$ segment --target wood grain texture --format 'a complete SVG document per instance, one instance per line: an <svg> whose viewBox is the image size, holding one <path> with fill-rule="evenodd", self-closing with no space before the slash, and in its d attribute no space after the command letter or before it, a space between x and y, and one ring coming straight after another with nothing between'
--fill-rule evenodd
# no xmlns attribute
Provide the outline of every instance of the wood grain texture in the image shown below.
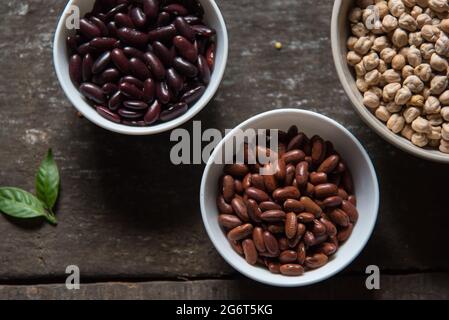
<svg viewBox="0 0 449 320"><path fill-rule="evenodd" d="M397 276L381 275L381 288L377 290L367 290L365 286L365 278L361 276L339 276L316 285L303 288L276 288L263 285L247 280L209 280L187 281L161 281L130 283L121 282L82 284L79 290L69 290L63 285L54 284L46 285L20 286L0 286L0 299L77 299L81 300L92 299L163 299L201 300L252 299L274 300L283 299L305 300L320 299L449 299L449 293L447 289L449 285L449 279L446 274L434 273L436 274L417 274Z"/></svg>
<svg viewBox="0 0 449 320"><path fill-rule="evenodd" d="M59 223L57 227L36 223L20 224L0 216L0 281L9 282L19 279L50 279L63 276L67 264L78 264L84 277L91 279L209 277L236 274L220 257L204 232L199 210L199 189L203 166L174 166L169 161L170 142L169 133L148 137L129 137L108 132L78 117L59 86L52 65L52 43L54 28L66 2L58 0L11 0L0 7L0 167L0 185L19 186L31 191L35 172L48 147L52 147L61 172L62 182L61 196L57 208ZM364 125L353 110L338 81L330 51L330 23L332 0L284 0L280 1L218 0L227 24L230 37L229 63L222 84L215 98L194 120L201 120L204 128L231 128L254 114L277 108L292 107L318 111L339 121L359 138L372 158L378 174L381 187L381 205L378 223L371 240L361 255L347 270L361 273L369 263L397 272L435 270L448 273L449 256L439 249L449 242L447 194L448 167L414 158L389 145ZM274 40L284 43L281 51L274 49ZM101 289L92 285L92 295L101 295ZM240 283L225 282L234 289ZM8 287L2 287L2 295L8 295ZM203 286L216 282L201 282ZM191 123L183 126L191 130Z"/></svg>

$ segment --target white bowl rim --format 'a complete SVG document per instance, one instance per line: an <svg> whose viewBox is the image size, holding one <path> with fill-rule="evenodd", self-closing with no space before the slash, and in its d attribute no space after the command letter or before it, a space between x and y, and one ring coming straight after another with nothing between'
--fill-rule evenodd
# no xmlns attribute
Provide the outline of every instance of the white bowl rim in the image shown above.
<svg viewBox="0 0 449 320"><path fill-rule="evenodd" d="M60 69L62 68L62 59L69 57L62 57L58 55L58 49L60 45L60 41L64 41L60 35L64 28L64 17L75 0L69 0L60 17L58 23L54 37L53 46L53 62L58 80L66 96L74 107L90 121L98 126L110 131L122 134L131 135L149 135L156 134L171 130L187 122L199 113L212 99L216 93L222 81L227 64L229 44L228 43L228 34L225 21L221 12L215 0L206 0L210 3L218 18L218 21L223 31L220 35L223 39L223 59L220 68L215 68L212 77L217 80L209 84L203 96L195 104L190 107L188 112L181 116L168 122L146 127L136 127L118 124L103 118L84 113L83 107L78 106L78 104L72 96L69 86L70 79L63 76ZM85 104L92 108L86 101Z"/></svg>
<svg viewBox="0 0 449 320"><path fill-rule="evenodd" d="M449 163L449 156L437 150L431 150L418 147L414 145L407 139L392 132L382 123L369 112L366 107L360 104L359 100L351 88L345 76L343 65L340 62L341 57L340 52L340 48L338 33L338 17L342 1L343 0L335 0L333 8L331 26L331 41L334 64L340 81L355 110L366 124L386 141L404 151L408 153L423 159L443 163Z"/></svg>
<svg viewBox="0 0 449 320"><path fill-rule="evenodd" d="M339 123L332 119L319 113L303 109L283 108L264 112L251 117L238 125L223 138L215 148L206 165L202 178L200 189L200 205L203 222L207 233L217 251L225 260L229 264L235 269L250 279L269 285L281 287L297 287L310 285L327 279L338 273L345 268L359 255L366 245L370 238L374 229L377 220L379 208L379 185L375 169L369 156L363 146L355 137L355 136ZM212 231L207 215L205 203L206 191L206 181L215 158L225 142L236 133L236 131L262 118L273 116L282 113L290 113L292 112L301 115L306 114L315 116L327 123L340 129L356 146L360 151L369 169L369 173L373 180L375 191L373 195L375 206L374 210L375 215L369 225L369 232L365 233L365 238L359 242L359 247L352 254L351 258L344 262L336 269L316 279L312 279L308 280L302 277L290 277L291 282L287 283L281 283L262 277L258 277L239 267L247 262L243 259L234 261L224 253L222 249L218 244L219 241L216 236Z"/></svg>

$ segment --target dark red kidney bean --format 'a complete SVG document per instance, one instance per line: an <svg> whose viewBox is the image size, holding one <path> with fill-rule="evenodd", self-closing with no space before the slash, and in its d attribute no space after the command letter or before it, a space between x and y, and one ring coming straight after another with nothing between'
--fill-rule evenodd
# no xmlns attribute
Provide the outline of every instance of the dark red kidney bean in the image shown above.
<svg viewBox="0 0 449 320"><path fill-rule="evenodd" d="M311 140L312 147L311 154L313 164L317 165L321 163L323 161L326 154L326 145L324 141L321 137L317 136L313 136Z"/></svg>
<svg viewBox="0 0 449 320"><path fill-rule="evenodd" d="M188 24L184 18L179 16L175 19L174 23L177 30L179 34L187 39L191 42L195 41L196 34L195 30L193 30L191 26Z"/></svg>
<svg viewBox="0 0 449 320"><path fill-rule="evenodd" d="M324 234L326 234L326 230L327 230L325 225L318 220L315 219L313 222L313 224L312 231L315 236L320 236Z"/></svg>
<svg viewBox="0 0 449 320"><path fill-rule="evenodd" d="M124 12L126 11L128 7L128 3L120 3L117 1L119 4L114 7L109 11L107 12L105 17L104 18L105 21L112 19L117 13Z"/></svg>
<svg viewBox="0 0 449 320"><path fill-rule="evenodd" d="M90 17L90 21L96 25L99 30L100 30L103 37L106 37L110 34L109 33L108 29L106 25L102 20L95 16L91 16L93 17Z"/></svg>
<svg viewBox="0 0 449 320"><path fill-rule="evenodd" d="M205 37L211 37L215 35L216 33L216 31L214 29L206 27L207 26L201 25L193 25L192 27L198 35Z"/></svg>
<svg viewBox="0 0 449 320"><path fill-rule="evenodd" d="M278 202L283 202L288 199L297 199L300 197L300 193L298 189L296 187L290 186L286 186L288 187L280 188L276 189L273 193L273 198Z"/></svg>
<svg viewBox="0 0 449 320"><path fill-rule="evenodd" d="M295 178L296 173L296 169L294 165L289 164L286 168L286 172L285 185L292 185L293 181Z"/></svg>
<svg viewBox="0 0 449 320"><path fill-rule="evenodd" d="M282 237L278 239L278 242L279 248L281 252L289 249L288 240L287 238L283 237Z"/></svg>
<svg viewBox="0 0 449 320"><path fill-rule="evenodd" d="M108 103L108 108L113 111L114 111L120 108L123 100L123 96L122 96L120 91L117 91L110 99Z"/></svg>
<svg viewBox="0 0 449 320"><path fill-rule="evenodd" d="M143 81L151 77L151 73L147 66L146 66L144 62L137 58L131 58L129 61L129 66L131 74L133 75L142 81Z"/></svg>
<svg viewBox="0 0 449 320"><path fill-rule="evenodd" d="M286 251L282 251L279 257L279 261L283 264L291 263L296 262L297 258L297 252L292 250L284 250Z"/></svg>
<svg viewBox="0 0 449 320"><path fill-rule="evenodd" d="M117 42L117 40L113 38L103 37L98 37L100 38L95 38L90 41L89 45L93 47L102 51L112 50L115 46Z"/></svg>
<svg viewBox="0 0 449 320"><path fill-rule="evenodd" d="M285 223L285 229L286 235L288 239L292 239L296 234L297 230L297 218L295 213L293 212L289 212L288 214L287 212Z"/></svg>
<svg viewBox="0 0 449 320"><path fill-rule="evenodd" d="M154 20L158 17L159 9L159 0L143 0L143 9L145 14L150 20Z"/></svg>
<svg viewBox="0 0 449 320"><path fill-rule="evenodd" d="M248 196L248 197L253 199L257 201L258 202L269 201L270 199L270 198L267 193L266 193L262 190L252 187L250 187L246 189L246 193Z"/></svg>
<svg viewBox="0 0 449 320"><path fill-rule="evenodd" d="M242 181L242 185L244 189L245 189L249 188L252 184L252 177L251 173L247 173L249 174L246 174Z"/></svg>
<svg viewBox="0 0 449 320"><path fill-rule="evenodd" d="M284 224L280 223L272 223L274 224L270 224L267 226L267 230L273 234L283 234L285 233L285 229Z"/></svg>
<svg viewBox="0 0 449 320"><path fill-rule="evenodd" d="M283 205L285 210L291 212L300 213L304 211L305 209L304 205L299 201L294 199L287 199L284 203Z"/></svg>
<svg viewBox="0 0 449 320"><path fill-rule="evenodd" d="M144 117L144 122L148 125L152 124L158 120L161 112L161 105L158 100L155 100L151 106L149 108ZM232 207L230 211L234 211L232 209Z"/></svg>
<svg viewBox="0 0 449 320"><path fill-rule="evenodd" d="M151 72L155 76L157 80L162 81L165 77L166 71L163 64L157 56L157 55L152 52L146 52L144 55L144 60L150 68Z"/></svg>
<svg viewBox="0 0 449 320"><path fill-rule="evenodd" d="M84 56L82 63L82 78L83 82L87 82L91 80L92 76L92 70L94 63L94 59L92 54L88 53Z"/></svg>
<svg viewBox="0 0 449 320"><path fill-rule="evenodd" d="M150 102L154 100L155 95L156 91L156 85L155 81L152 78L148 78L143 84L143 95L146 102Z"/></svg>
<svg viewBox="0 0 449 320"><path fill-rule="evenodd" d="M267 210L269 211L264 211L261 215L261 219L268 222L277 222L285 220L286 214L284 211L280 210Z"/></svg>
<svg viewBox="0 0 449 320"><path fill-rule="evenodd" d="M166 80L167 84L172 91L176 94L181 91L184 85L184 81L182 77L178 74L174 68L170 68L166 70Z"/></svg>
<svg viewBox="0 0 449 320"><path fill-rule="evenodd" d="M299 163L298 163L296 167L296 177L295 175L297 185L300 187L302 187L306 185L308 181L309 177L309 166L307 162L303 161Z"/></svg>
<svg viewBox="0 0 449 320"><path fill-rule="evenodd" d="M265 191L265 186L263 178L264 177L258 174L252 174L251 177L251 182L252 186L253 186L258 189Z"/></svg>
<svg viewBox="0 0 449 320"><path fill-rule="evenodd" d="M298 264L285 264L280 266L280 273L286 276L299 276L303 274L304 274L304 267Z"/></svg>
<svg viewBox="0 0 449 320"><path fill-rule="evenodd" d="M298 150L287 151L289 152L284 153L282 157L284 160L286 164L293 163L291 164L295 164L305 159L305 154L302 150L296 149Z"/></svg>
<svg viewBox="0 0 449 320"><path fill-rule="evenodd" d="M344 200L342 202L342 209L348 216L350 220L350 222L354 223L357 222L359 214L356 208L351 202Z"/></svg>
<svg viewBox="0 0 449 320"><path fill-rule="evenodd" d="M346 212L340 209L334 209L329 213L329 217L333 223L342 227L346 227L349 225L350 221L350 220Z"/></svg>
<svg viewBox="0 0 449 320"><path fill-rule="evenodd" d="M141 8L139 7L133 7L130 11L130 17L132 21L137 28L144 28L147 22L147 18L145 14Z"/></svg>
<svg viewBox="0 0 449 320"><path fill-rule="evenodd" d="M118 114L123 118L128 119L135 119L140 118L144 115L142 112L138 112L121 108L121 109L118 110Z"/></svg>
<svg viewBox="0 0 449 320"><path fill-rule="evenodd" d="M109 120L116 123L120 123L121 121L120 117L119 116L108 109L102 106L96 106L96 110L100 115L108 120Z"/></svg>
<svg viewBox="0 0 449 320"><path fill-rule="evenodd" d="M197 67L185 59L181 57L175 57L173 61L173 65L176 70L182 74L188 77L192 78L198 75L198 71Z"/></svg>
<svg viewBox="0 0 449 320"><path fill-rule="evenodd" d="M253 231L253 227L251 224L247 223L237 227L231 230L227 235L228 239L234 241L238 241L250 236L251 235Z"/></svg>
<svg viewBox="0 0 449 320"><path fill-rule="evenodd" d="M188 91L181 96L180 100L188 104L191 104L197 101L204 93L206 89L204 86L200 86Z"/></svg>
<svg viewBox="0 0 449 320"><path fill-rule="evenodd" d="M265 175L263 176L265 188L270 193L277 189L277 182L274 176L272 175Z"/></svg>
<svg viewBox="0 0 449 320"><path fill-rule="evenodd" d="M264 201L259 204L259 206L262 211L275 210L282 210L282 207L274 202L270 201Z"/></svg>
<svg viewBox="0 0 449 320"><path fill-rule="evenodd" d="M203 55L204 56L206 55L206 51L209 40L205 38L199 38L194 41L194 45L197 49L199 55ZM207 63L207 60L206 61Z"/></svg>
<svg viewBox="0 0 449 320"><path fill-rule="evenodd" d="M157 18L156 25L156 26L160 27L168 25L171 21L171 17L169 13L164 11L160 13L159 14Z"/></svg>
<svg viewBox="0 0 449 320"><path fill-rule="evenodd" d="M108 33L109 36L116 38L118 37L118 29L114 21L110 21L107 25Z"/></svg>
<svg viewBox="0 0 449 320"><path fill-rule="evenodd" d="M356 196L354 195L349 195L348 197L348 201L351 202L355 207L357 204Z"/></svg>
<svg viewBox="0 0 449 320"><path fill-rule="evenodd" d="M307 212L303 212L299 214L297 218L298 218L298 222L299 221L302 223L310 223L314 221L315 217L316 216L312 213Z"/></svg>
<svg viewBox="0 0 449 320"><path fill-rule="evenodd" d="M122 49L117 48L111 51L111 59L114 64L122 73L127 74L130 72L129 67L129 61Z"/></svg>
<svg viewBox="0 0 449 320"><path fill-rule="evenodd" d="M131 47L127 46L129 47L124 47L123 50L124 54L129 58L133 58L131 57L137 58L143 61L144 61L144 53L141 51L133 47Z"/></svg>
<svg viewBox="0 0 449 320"><path fill-rule="evenodd" d="M335 225L329 220L325 217L321 217L320 220L320 221L324 226L325 224L326 230L326 234L330 236L331 237L336 235L337 233L337 229Z"/></svg>
<svg viewBox="0 0 449 320"><path fill-rule="evenodd" d="M257 203L254 199L248 199L246 200L246 204L248 211L248 215L250 219L251 220L257 223L261 222L261 218L262 212L259 207ZM239 180L234 180L237 181Z"/></svg>
<svg viewBox="0 0 449 320"><path fill-rule="evenodd" d="M80 38L79 35L76 35L72 36L68 36L66 39L66 44L71 53L73 53L77 52L79 39Z"/></svg>
<svg viewBox="0 0 449 320"><path fill-rule="evenodd" d="M171 106L166 110L162 111L160 116L160 120L165 122L168 121L172 120L180 116L185 113L188 109L188 105L184 103L181 102Z"/></svg>
<svg viewBox="0 0 449 320"><path fill-rule="evenodd" d="M212 71L214 67L215 59L215 43L211 43L208 47L206 51L206 59L210 70Z"/></svg>
<svg viewBox="0 0 449 320"><path fill-rule="evenodd" d="M337 240L340 242L345 242L349 237L352 233L354 225L351 223L349 223L347 227L343 228L338 232L337 236Z"/></svg>
<svg viewBox="0 0 449 320"><path fill-rule="evenodd" d="M143 93L139 88L132 84L127 82L124 82L119 84L119 89L124 95L134 99L141 100L143 99Z"/></svg>
<svg viewBox="0 0 449 320"><path fill-rule="evenodd" d="M224 214L220 214L218 218L219 224L223 227L228 229L232 229L239 226L243 224L243 223L238 217L234 215Z"/></svg>
<svg viewBox="0 0 449 320"><path fill-rule="evenodd" d="M69 64L69 74L72 81L77 87L81 84L82 80L82 59L80 55L79 54L75 54L70 57Z"/></svg>
<svg viewBox="0 0 449 320"><path fill-rule="evenodd" d="M323 172L327 174L328 174L335 170L335 169L339 163L339 159L340 160L338 155L331 155L323 161L320 165L317 170L317 172Z"/></svg>
<svg viewBox="0 0 449 320"><path fill-rule="evenodd" d="M94 74L98 74L104 71L108 66L111 60L111 53L110 51L106 51L97 58L92 67L92 73Z"/></svg>
<svg viewBox="0 0 449 320"><path fill-rule="evenodd" d="M310 175L310 180L309 178L311 184L316 185L323 184L328 182L328 177L326 173L322 172L312 172Z"/></svg>
<svg viewBox="0 0 449 320"><path fill-rule="evenodd" d="M101 37L102 36L102 32L101 31L95 24L88 20L84 18L82 18L79 25L81 34L87 39L90 40L97 37Z"/></svg>
<svg viewBox="0 0 449 320"><path fill-rule="evenodd" d="M240 195L242 195L244 191L243 185L241 181L239 180L234 180L234 184L235 192Z"/></svg>
<svg viewBox="0 0 449 320"><path fill-rule="evenodd" d="M234 197L235 193L234 184L234 179L233 177L229 175L225 175L222 179L222 193L224 198L226 202L231 202Z"/></svg>
<svg viewBox="0 0 449 320"><path fill-rule="evenodd" d="M133 100L123 101L123 106L129 109L134 110L141 111L139 110L144 110L148 108L148 104L145 103L145 102Z"/></svg>
<svg viewBox="0 0 449 320"><path fill-rule="evenodd" d="M186 15L188 16L184 16L183 18L187 23L191 25L201 23L201 19L197 16L193 15Z"/></svg>
<svg viewBox="0 0 449 320"><path fill-rule="evenodd" d="M142 127L146 126L146 123L144 121L140 120L124 120L121 122L125 125L137 127Z"/></svg>
<svg viewBox="0 0 449 320"><path fill-rule="evenodd" d="M120 77L120 72L115 68L108 68L102 72L100 76L103 82L107 83L112 82L116 82Z"/></svg>
<svg viewBox="0 0 449 320"><path fill-rule="evenodd" d="M338 191L338 196L339 196L344 200L348 200L348 196L349 197L347 193L343 188L339 188Z"/></svg>
<svg viewBox="0 0 449 320"><path fill-rule="evenodd" d="M114 16L114 22L115 22L117 27L135 28L135 26L130 16L126 14L122 13L119 13Z"/></svg>
<svg viewBox="0 0 449 320"><path fill-rule="evenodd" d="M245 258L248 264L253 265L255 265L257 262L258 255L254 242L250 239L245 239L244 241L243 239L242 245L244 253Z"/></svg>
<svg viewBox="0 0 449 320"><path fill-rule="evenodd" d="M163 10L171 14L179 16L184 16L188 14L189 13L187 9L183 6L179 4L173 3L175 4L171 4L164 7Z"/></svg>
<svg viewBox="0 0 449 320"><path fill-rule="evenodd" d="M92 83L93 83L99 86L103 86L106 82L103 79L101 75L102 74L96 74L98 75L93 75L92 79Z"/></svg>
<svg viewBox="0 0 449 320"><path fill-rule="evenodd" d="M134 85L140 89L143 89L144 83L140 80L135 77L129 75L124 77L123 76L120 80L120 83L126 82L130 83Z"/></svg>
<svg viewBox="0 0 449 320"><path fill-rule="evenodd" d="M148 38L151 42L156 41L170 41L177 33L176 29L174 25L171 24L167 26L163 26L149 32L148 34Z"/></svg>
<svg viewBox="0 0 449 320"><path fill-rule="evenodd" d="M147 44L149 38L147 34L131 28L127 28L125 27L117 30L117 35L122 42L126 44L128 44L132 46L143 47Z"/></svg>
<svg viewBox="0 0 449 320"><path fill-rule="evenodd" d="M260 252L266 252L266 248L263 235L263 229L259 227L255 227L253 230L252 237L253 240L257 250Z"/></svg>
<svg viewBox="0 0 449 320"><path fill-rule="evenodd" d="M322 253L317 253L312 256L307 257L305 261L305 264L308 268L313 269L319 268L323 266L328 262L328 256Z"/></svg>
<svg viewBox="0 0 449 320"><path fill-rule="evenodd" d="M297 229L294 237L293 238L288 240L290 249L291 248L295 248L298 244L302 238L306 230L306 226L304 224L300 223L297 224Z"/></svg>
<svg viewBox="0 0 449 320"><path fill-rule="evenodd" d="M164 65L167 67L169 67L172 65L174 57L173 52L166 47L165 45L158 41L154 41L152 45L153 51Z"/></svg>
<svg viewBox="0 0 449 320"><path fill-rule="evenodd" d="M273 255L278 256L280 252L278 242L274 236L268 231L264 231L263 234L264 243L268 253L272 254Z"/></svg>
<svg viewBox="0 0 449 320"><path fill-rule="evenodd" d="M229 174L235 177L244 177L249 171L248 167L244 164L240 164L236 163L237 164L229 164L225 165L224 169L224 173Z"/></svg>
<svg viewBox="0 0 449 320"><path fill-rule="evenodd" d="M327 197L327 198L323 200L323 205L326 207L335 207L341 205L343 200L340 196L330 196L332 197Z"/></svg>
<svg viewBox="0 0 449 320"><path fill-rule="evenodd" d="M338 188L335 184L329 183L326 183L322 184L316 185L314 190L316 198L326 198L326 197L338 195Z"/></svg>
<svg viewBox="0 0 449 320"><path fill-rule="evenodd" d="M200 55L198 58L197 64L198 68L199 76L202 82L207 85L208 84L209 84L211 77L211 73L207 63L206 58L203 57L205 56Z"/></svg>
<svg viewBox="0 0 449 320"><path fill-rule="evenodd" d="M198 53L197 49L189 40L182 36L175 36L173 40L173 43L176 48L178 53L183 57L192 63L196 62L198 58Z"/></svg>
<svg viewBox="0 0 449 320"><path fill-rule="evenodd" d="M337 250L337 246L335 244L328 242L326 242L321 244L317 247L316 251L319 253L325 254L327 256L333 255Z"/></svg>
<svg viewBox="0 0 449 320"><path fill-rule="evenodd" d="M79 89L81 93L82 94L89 99L97 103L102 105L106 103L106 99L104 94L101 88L96 85L92 83L84 83L80 85Z"/></svg>
<svg viewBox="0 0 449 320"><path fill-rule="evenodd" d="M292 137L287 146L287 151L295 150L296 149L300 149L304 141L305 136L303 133L299 133Z"/></svg>
<svg viewBox="0 0 449 320"><path fill-rule="evenodd" d="M234 211L239 218L244 221L249 221L248 211L245 203L242 198L236 197L232 199L231 204L232 207ZM226 202L226 197L225 200Z"/></svg>
<svg viewBox="0 0 449 320"><path fill-rule="evenodd" d="M167 104L171 99L171 95L167 85L165 82L158 82L156 85L156 95L159 101L163 104Z"/></svg>
<svg viewBox="0 0 449 320"><path fill-rule="evenodd" d="M109 97L113 95L117 92L118 92L118 86L114 83L106 83L106 84L102 86L102 90L107 97Z"/></svg>
<svg viewBox="0 0 449 320"><path fill-rule="evenodd" d="M216 201L218 209L221 214L234 214L234 211L231 205L227 203L226 202L223 197L222 195L218 195ZM150 108L151 110L151 107Z"/></svg>

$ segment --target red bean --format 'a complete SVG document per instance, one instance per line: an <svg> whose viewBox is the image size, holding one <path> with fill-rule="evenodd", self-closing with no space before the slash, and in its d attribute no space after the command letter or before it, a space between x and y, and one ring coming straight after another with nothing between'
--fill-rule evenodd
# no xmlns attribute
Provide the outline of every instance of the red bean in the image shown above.
<svg viewBox="0 0 449 320"><path fill-rule="evenodd" d="M107 97L111 97L113 95L117 92L119 91L118 86L114 83L107 83L102 86L102 90Z"/></svg>
<svg viewBox="0 0 449 320"><path fill-rule="evenodd" d="M120 91L117 91L111 98L109 101L108 106L109 109L113 111L114 111L121 107L123 97Z"/></svg>
<svg viewBox="0 0 449 320"><path fill-rule="evenodd" d="M100 77L102 82L107 83L116 82L120 77L120 72L115 68L108 68L101 73Z"/></svg>
<svg viewBox="0 0 449 320"><path fill-rule="evenodd" d="M168 41L172 39L176 34L177 33L176 29L174 25L171 24L167 26L163 26L151 31L148 33L148 37L150 41Z"/></svg>
<svg viewBox="0 0 449 320"><path fill-rule="evenodd" d="M184 16L188 14L188 10L183 6L179 4L171 4L164 7L163 10L171 14L182 16Z"/></svg>
<svg viewBox="0 0 449 320"><path fill-rule="evenodd" d="M171 106L166 110L162 111L160 116L160 120L165 122L171 120L172 120L180 116L185 113L188 109L188 105L185 103L181 102Z"/></svg>
<svg viewBox="0 0 449 320"><path fill-rule="evenodd" d="M144 117L144 120L147 125L151 125L152 124L158 120L161 112L161 106L158 100L155 100L151 106L149 108Z"/></svg>
<svg viewBox="0 0 449 320"><path fill-rule="evenodd" d="M128 119L134 119L141 118L144 114L141 112L134 111L121 108L121 109L118 110L118 114L123 118Z"/></svg>
<svg viewBox="0 0 449 320"><path fill-rule="evenodd" d="M156 41L152 43L153 51L164 65L167 67L169 67L172 65L174 57L173 51L169 50L165 45L158 41Z"/></svg>
<svg viewBox="0 0 449 320"><path fill-rule="evenodd" d="M169 24L170 22L171 17L169 13L164 11L164 12L159 13L158 17L157 18L156 25L159 27L165 26Z"/></svg>
<svg viewBox="0 0 449 320"><path fill-rule="evenodd" d="M94 74L98 74L102 72L106 69L109 64L111 60L111 55L110 51L107 51L100 55L94 63L92 67L92 73Z"/></svg>
<svg viewBox="0 0 449 320"><path fill-rule="evenodd" d="M171 95L167 85L165 82L158 82L156 85L156 95L159 101L163 104L167 104L171 99Z"/></svg>
<svg viewBox="0 0 449 320"><path fill-rule="evenodd" d="M130 72L129 63L128 59L124 53L122 49L117 48L111 51L111 59L112 61L115 65L122 73L127 74Z"/></svg>
<svg viewBox="0 0 449 320"><path fill-rule="evenodd" d="M166 72L166 80L169 87L172 91L176 94L181 91L184 85L184 81L182 77L178 74L174 68L168 68Z"/></svg>
<svg viewBox="0 0 449 320"><path fill-rule="evenodd" d="M152 73L155 77L156 79L160 81L164 79L165 78L165 74L166 72L163 64L155 54L151 52L146 52L144 55L144 60L148 65L150 68Z"/></svg>
<svg viewBox="0 0 449 320"><path fill-rule="evenodd" d="M216 33L216 31L203 25L193 25L192 27L198 35L206 37L211 37L215 35Z"/></svg>
<svg viewBox="0 0 449 320"><path fill-rule="evenodd" d="M149 36L148 35L144 33L131 28L128 28L124 27L126 28L121 28L117 30L117 34L120 40L127 44L134 46L141 47L145 46L147 44Z"/></svg>
<svg viewBox="0 0 449 320"><path fill-rule="evenodd" d="M140 89L143 89L144 83L140 80L132 76L126 76L120 79L120 83L126 82L130 83L134 85Z"/></svg>
<svg viewBox="0 0 449 320"><path fill-rule="evenodd" d="M211 76L210 70L206 59L204 56L200 55L199 57L198 55L197 67L198 65L199 76L203 83L207 85L210 82Z"/></svg>
<svg viewBox="0 0 449 320"><path fill-rule="evenodd" d="M80 85L79 89L81 93L89 99L99 104L103 104L107 101L106 100L105 96L101 88L96 85L92 83L84 83Z"/></svg>
<svg viewBox="0 0 449 320"><path fill-rule="evenodd" d="M173 61L173 65L176 70L180 73L188 77L194 78L193 77L197 76L198 72L198 71L197 67L188 61L181 57L176 57Z"/></svg>
<svg viewBox="0 0 449 320"><path fill-rule="evenodd" d="M95 38L90 41L89 45L102 51L112 50L116 45L117 44L117 40L113 38L103 37L98 37L100 38Z"/></svg>
<svg viewBox="0 0 449 320"><path fill-rule="evenodd" d="M144 61L144 53L136 48L127 46L128 47L124 47L123 50L124 54L129 58L133 58L131 57L137 58L143 61Z"/></svg>
<svg viewBox="0 0 449 320"><path fill-rule="evenodd" d="M206 59L210 70L213 70L215 61L215 43L211 43L208 47L206 51Z"/></svg>
<svg viewBox="0 0 449 320"><path fill-rule="evenodd" d="M150 71L147 67L144 62L137 58L131 58L129 61L129 65L131 74L143 81L150 77L151 75Z"/></svg>
<svg viewBox="0 0 449 320"><path fill-rule="evenodd" d="M159 1L157 0L143 0L143 8L145 15L149 18L147 19L153 20L157 18L159 11Z"/></svg>
<svg viewBox="0 0 449 320"><path fill-rule="evenodd" d="M135 99L141 100L143 97L143 93L139 88L132 84L127 82L124 82L119 85L119 89L124 95L129 97Z"/></svg>
<svg viewBox="0 0 449 320"><path fill-rule="evenodd" d="M142 28L146 25L147 21L147 18L145 14L141 8L139 7L133 7L130 12L130 17L132 21L137 28Z"/></svg>
<svg viewBox="0 0 449 320"><path fill-rule="evenodd" d="M156 85L153 79L151 78L149 78L144 82L143 87L143 95L144 99L146 102L150 102L154 100L154 98L156 91Z"/></svg>
<svg viewBox="0 0 449 320"><path fill-rule="evenodd" d="M101 35L104 37L106 37L109 35L109 31L105 23L100 19L97 17L93 16L89 18L92 23L101 31Z"/></svg>
<svg viewBox="0 0 449 320"><path fill-rule="evenodd" d="M189 25L183 17L177 17L175 20L175 26L179 34L188 39L188 40L192 42L195 40L196 34L195 30Z"/></svg>
<svg viewBox="0 0 449 320"><path fill-rule="evenodd" d="M205 87L203 86L199 86L195 88L191 90L190 90L183 94L180 100L188 104L192 104L192 103L197 101L203 94L205 90Z"/></svg>
<svg viewBox="0 0 449 320"><path fill-rule="evenodd" d="M144 110L148 108L148 104L145 103L145 102L133 100L130 100L123 102L123 106L129 109L140 111L140 110Z"/></svg>
<svg viewBox="0 0 449 320"><path fill-rule="evenodd" d="M120 123L121 121L120 117L116 114L106 108L101 106L97 106L96 109L97 112L103 117L113 122Z"/></svg>
<svg viewBox="0 0 449 320"><path fill-rule="evenodd" d="M135 26L132 20L129 15L123 13L119 13L115 15L114 20L114 21L118 27L135 28Z"/></svg>
<svg viewBox="0 0 449 320"><path fill-rule="evenodd" d="M80 85L82 81L82 60L80 55L79 54L75 54L71 56L69 63L69 74L72 81L76 86Z"/></svg>
<svg viewBox="0 0 449 320"><path fill-rule="evenodd" d="M83 18L81 19L80 20L80 31L83 35L86 38L90 40L91 39L102 36L102 32L101 31L95 24L88 20L84 18Z"/></svg>
<svg viewBox="0 0 449 320"><path fill-rule="evenodd" d="M184 37L182 36L175 36L173 40L173 43L176 48L178 53L183 57L192 63L196 62L198 58L198 52L196 47Z"/></svg>
<svg viewBox="0 0 449 320"><path fill-rule="evenodd" d="M91 80L92 76L92 67L93 69L94 60L93 55L89 53L87 53L84 57L82 63L82 78L83 82L87 82Z"/></svg>

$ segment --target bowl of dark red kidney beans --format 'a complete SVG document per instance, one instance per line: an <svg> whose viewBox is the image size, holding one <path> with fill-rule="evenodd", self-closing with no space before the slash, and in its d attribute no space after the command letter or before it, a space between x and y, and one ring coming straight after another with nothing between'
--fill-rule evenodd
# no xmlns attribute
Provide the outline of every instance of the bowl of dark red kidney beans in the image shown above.
<svg viewBox="0 0 449 320"><path fill-rule="evenodd" d="M153 134L172 129L189 120L203 108L212 98L219 86L226 66L228 46L227 32L223 18L214 0L74 0L69 2L61 18L55 35L54 54L55 68L62 87L74 106L87 118L98 125L115 132L137 135L142 134ZM77 17L79 11L79 26L73 24Z"/></svg>
<svg viewBox="0 0 449 320"><path fill-rule="evenodd" d="M295 109L280 109L256 115L235 128L217 145L204 171L200 194L200 202L203 220L208 234L216 248L225 260L243 274L257 281L276 286L302 286L321 281L337 273L349 264L361 251L369 239L376 221L379 203L379 190L376 174L370 159L363 147L351 133L335 121L317 113ZM243 134L247 129L277 130L277 146L269 145L276 135L258 135L257 144L248 144L246 138L251 136ZM241 159L225 153L229 150L242 155ZM269 161L262 162L261 155L270 155ZM234 140L234 146L228 144ZM268 172L263 170L272 167Z"/></svg>

